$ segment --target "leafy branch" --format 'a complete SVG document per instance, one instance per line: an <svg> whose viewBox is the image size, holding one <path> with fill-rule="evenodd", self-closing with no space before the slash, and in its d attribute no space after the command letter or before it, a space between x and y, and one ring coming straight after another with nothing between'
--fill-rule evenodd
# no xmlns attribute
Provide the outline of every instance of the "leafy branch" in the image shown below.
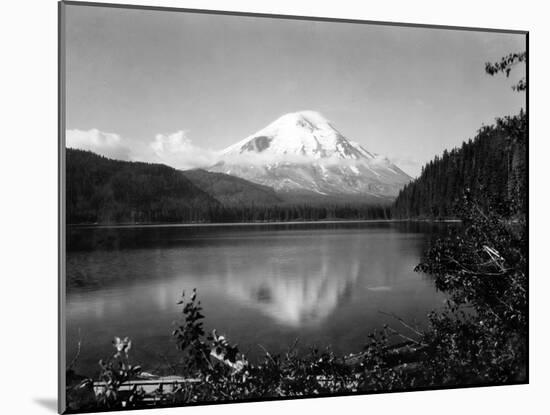
<svg viewBox="0 0 550 415"><path fill-rule="evenodd" d="M522 62L526 62L527 58L527 54L524 50L524 52L515 53L511 53L508 55L501 58L501 60L493 63L489 62L485 63L485 70L487 74L493 76L500 72L505 74L508 79L510 74L513 67ZM522 78L516 85L512 86L512 89L518 92L527 90L527 85L526 78Z"/></svg>

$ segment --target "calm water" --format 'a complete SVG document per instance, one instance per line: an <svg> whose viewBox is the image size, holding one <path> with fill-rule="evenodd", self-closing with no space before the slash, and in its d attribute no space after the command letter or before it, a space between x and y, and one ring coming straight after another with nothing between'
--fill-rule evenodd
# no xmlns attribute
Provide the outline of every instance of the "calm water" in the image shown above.
<svg viewBox="0 0 550 415"><path fill-rule="evenodd" d="M368 333L386 323L396 327L400 324L380 312L394 313L412 322L425 323L426 311L443 306L443 294L437 293L430 278L412 271L430 240L443 232L448 225L421 223L358 223L266 226L158 227L134 228L71 228L68 233L67 277L68 283L67 308L68 361L72 360L80 333L82 349L76 370L91 375L97 374L97 361L110 355L113 336L129 336L133 341L132 357L147 371L165 370L167 361L178 355L170 335L173 321L178 319L182 307L176 304L182 291L196 288L203 305L207 329L216 328L253 357L261 353L260 344L271 352L283 351L298 338L298 345L331 345L338 353L360 351Z"/></svg>

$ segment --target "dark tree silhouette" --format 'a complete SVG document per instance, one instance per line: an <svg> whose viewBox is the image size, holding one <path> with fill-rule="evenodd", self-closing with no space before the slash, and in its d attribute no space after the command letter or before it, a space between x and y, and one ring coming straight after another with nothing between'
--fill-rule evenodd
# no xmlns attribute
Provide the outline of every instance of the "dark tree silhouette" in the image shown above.
<svg viewBox="0 0 550 415"><path fill-rule="evenodd" d="M516 65L520 63L526 62L527 58L527 54L524 50L524 52L512 53L504 57L498 62L493 63L487 62L485 68L486 73L492 76L496 75L500 72L505 74L508 79L511 72L512 68ZM511 88L518 92L525 91L527 88L527 84L525 76L524 78L520 79L518 83Z"/></svg>
<svg viewBox="0 0 550 415"><path fill-rule="evenodd" d="M393 215L397 217L411 218L415 217L436 218L456 217L455 206L461 203L463 194L467 191L484 209L493 210L505 216L513 216L526 211L527 200L527 120L525 112L521 111L519 115L497 119L494 125L481 127L475 138L463 143L461 147L444 152L441 156L437 156L423 167L421 175L402 189L394 204Z"/></svg>
<svg viewBox="0 0 550 415"><path fill-rule="evenodd" d="M445 151L441 156L437 156L423 167L420 177L405 186L399 194L394 204L393 215L397 217L406 217L447 218L456 216L455 207L460 204L463 195L468 192L484 209L493 210L504 216L520 215L525 213L527 208L527 116L522 109L519 115L496 119L495 125L480 128L475 138L463 143L461 147ZM526 62L527 58L526 52L508 54L498 62L485 64L485 72L492 76L498 73L504 73L508 78L514 65ZM511 88L518 92L526 90L527 84L524 78Z"/></svg>

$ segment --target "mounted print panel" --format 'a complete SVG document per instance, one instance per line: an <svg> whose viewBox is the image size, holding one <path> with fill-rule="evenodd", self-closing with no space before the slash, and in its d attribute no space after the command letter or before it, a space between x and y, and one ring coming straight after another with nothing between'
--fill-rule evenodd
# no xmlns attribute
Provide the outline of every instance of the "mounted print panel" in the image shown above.
<svg viewBox="0 0 550 415"><path fill-rule="evenodd" d="M71 413L478 386L528 383L528 191L527 32L130 6L60 2L60 412Z"/></svg>

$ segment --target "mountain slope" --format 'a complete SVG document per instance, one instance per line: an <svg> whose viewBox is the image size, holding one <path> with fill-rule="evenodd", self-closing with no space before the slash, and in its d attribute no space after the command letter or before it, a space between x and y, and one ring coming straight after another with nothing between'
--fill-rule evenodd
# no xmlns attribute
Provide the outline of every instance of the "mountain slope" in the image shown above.
<svg viewBox="0 0 550 415"><path fill-rule="evenodd" d="M195 169L182 172L195 186L214 197L218 201L227 206L238 205L271 205L281 203L282 199L278 196L272 188L254 183L241 178L220 173L209 172L201 169Z"/></svg>
<svg viewBox="0 0 550 415"><path fill-rule="evenodd" d="M233 176L196 170L183 172L164 165L112 160L91 152L68 148L66 152L66 219L68 224L160 223L235 222L248 222L353 219L369 219L388 218L390 207L377 205L329 203L308 203L304 200L298 201L283 200L271 189Z"/></svg>
<svg viewBox="0 0 550 415"><path fill-rule="evenodd" d="M66 149L66 193L67 223L80 223L161 222L204 220L207 209L218 207L220 203L214 198L193 184L182 172L165 165L112 160L88 151Z"/></svg>
<svg viewBox="0 0 550 415"><path fill-rule="evenodd" d="M333 127L321 114L311 111L304 111L284 115L263 129L222 151L220 155L220 161L208 170L234 175L261 184L272 187L279 192L302 193L310 192L319 195L346 195L363 196L381 200L396 196L398 192L411 178L386 158L373 154L357 143L349 140Z"/></svg>
<svg viewBox="0 0 550 415"><path fill-rule="evenodd" d="M481 128L475 138L466 142L459 148L447 151L424 166L421 175L401 190L394 204L393 211L394 217L448 217L455 216L455 206L468 190L473 200L483 208L506 216L510 215L523 214L527 211L527 119L523 111L516 116L497 119L496 124Z"/></svg>

